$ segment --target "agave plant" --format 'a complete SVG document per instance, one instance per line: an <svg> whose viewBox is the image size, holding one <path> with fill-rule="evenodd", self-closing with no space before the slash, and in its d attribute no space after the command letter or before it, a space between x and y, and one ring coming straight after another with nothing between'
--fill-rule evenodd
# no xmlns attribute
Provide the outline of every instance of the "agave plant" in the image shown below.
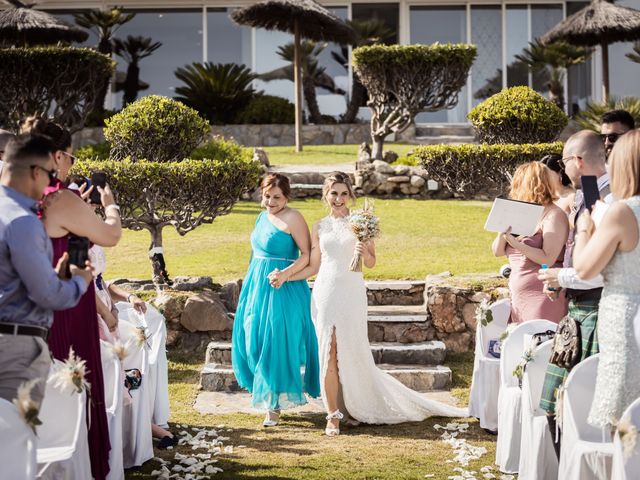
<svg viewBox="0 0 640 480"><path fill-rule="evenodd" d="M342 94L346 93L337 87L332 77L326 73L326 68L319 66L318 57L323 50L327 47L327 43L318 43L308 40L301 41L300 52L302 76L302 84L305 103L309 112L309 119L314 123L319 123L323 120L318 106L316 94L316 87L324 89L333 93ZM294 54L294 46L291 42L279 47L277 53L284 60L290 62L289 65L258 75L259 79L264 81L279 80L294 80L294 70L293 66Z"/></svg>
<svg viewBox="0 0 640 480"><path fill-rule="evenodd" d="M640 124L640 98L636 97L624 97L622 98L610 97L607 102L588 102L586 108L577 115L574 119L582 129L589 129L598 132L600 131L601 119L603 114L611 110L615 110L619 109L628 111L634 119L637 125Z"/></svg>
<svg viewBox="0 0 640 480"><path fill-rule="evenodd" d="M388 27L381 19L374 18L366 20L348 20L347 23L356 31L358 40L352 46L353 48L377 44L386 43L394 36L394 31ZM367 93L365 87L363 86L354 71L352 78L351 94L345 114L341 118L342 123L353 123L357 116L360 107L366 104ZM348 71L349 67L349 51L347 46L341 46L340 52L332 51L331 57Z"/></svg>
<svg viewBox="0 0 640 480"><path fill-rule="evenodd" d="M222 64L215 64L211 62L203 63L196 63L175 70L175 76L186 85L175 88L176 99L196 110L213 124L225 124L232 123L238 113L244 109L256 92L251 84L257 77L247 66L232 63Z"/></svg>
<svg viewBox="0 0 640 480"><path fill-rule="evenodd" d="M113 41L115 54L121 57L128 62L127 73L123 83L116 85L116 90L124 90L123 107L137 100L138 92L145 87L140 83L140 71L139 64L140 60L149 56L156 50L162 46L162 42L154 42L150 37L134 36L128 35L125 41L117 38Z"/></svg>
<svg viewBox="0 0 640 480"><path fill-rule="evenodd" d="M564 110L565 103L564 94L564 81L567 69L571 66L585 62L594 50L584 47L571 45L565 42L555 42L544 46L537 38L534 42L530 42L528 48L525 48L521 54L515 56L515 58L525 64L534 72L545 72L547 77L547 85L549 92L550 100L554 102L560 108Z"/></svg>

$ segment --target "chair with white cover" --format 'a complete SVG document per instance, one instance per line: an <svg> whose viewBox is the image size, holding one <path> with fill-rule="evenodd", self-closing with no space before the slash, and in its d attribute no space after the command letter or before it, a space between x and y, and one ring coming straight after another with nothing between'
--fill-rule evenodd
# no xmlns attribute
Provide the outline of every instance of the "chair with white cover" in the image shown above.
<svg viewBox="0 0 640 480"><path fill-rule="evenodd" d="M145 314L139 314L129 303L121 302L117 304L119 319L127 321L137 326L147 327L149 339L148 364L149 368L146 381L151 405L152 422L167 429L170 413L168 386L168 365L166 353L166 326L164 316L151 305L147 304L147 310Z"/></svg>
<svg viewBox="0 0 640 480"><path fill-rule="evenodd" d="M562 430L561 451L558 478L564 480L609 480L611 473L613 450L613 444L608 433L603 429L595 427L587 423L588 414L593 400L600 353L582 361L572 369L565 382L562 395Z"/></svg>
<svg viewBox="0 0 640 480"><path fill-rule="evenodd" d="M614 447L612 473L612 480L635 480L640 474L640 438L638 438L638 431L640 431L640 398L637 398L624 412L618 425L618 429L614 437Z"/></svg>
<svg viewBox="0 0 640 480"><path fill-rule="evenodd" d="M151 402L148 397L149 393L147 388L148 356L148 350L146 346L138 341L138 330L136 326L127 321L119 319L118 327L119 335L123 342L128 342L128 353L122 362L124 370L139 369L142 375L142 380L139 388L124 392L123 413L122 417L123 423L122 433L123 447L123 462L124 468L139 466L154 456L151 428L151 421L152 415L150 409Z"/></svg>
<svg viewBox="0 0 640 480"><path fill-rule="evenodd" d="M519 464L521 435L521 400L522 392L518 384L518 379L513 374L514 369L521 362L525 347L525 336L544 332L548 330L555 331L557 324L547 320L531 320L520 324L513 329L502 344L500 363L500 379L501 383L498 401L498 436L496 448L496 464L503 473L517 473Z"/></svg>
<svg viewBox="0 0 640 480"><path fill-rule="evenodd" d="M38 477L47 478L63 478L67 480L83 480L91 477L91 470L87 438L86 407L87 400L85 391L78 393L73 385L55 385L51 374L58 368L65 368L60 360L54 360L52 364L47 382L39 416L42 424L37 427L37 461L39 470Z"/></svg>
<svg viewBox="0 0 640 480"><path fill-rule="evenodd" d="M474 367L470 394L469 411L470 416L478 418L481 428L496 431L498 427L498 418L497 409L500 386L500 360L489 354L489 341L498 341L506 328L510 314L510 300L506 298L493 303L489 308L492 314L492 320L488 325L483 325L478 321L476 328L476 340L474 358Z"/></svg>
<svg viewBox="0 0 640 480"><path fill-rule="evenodd" d="M36 456L36 438L31 428L25 421L14 404L0 397L0 436L3 440L3 444L0 450L0 477L14 480L32 480L36 478L37 469Z"/></svg>
<svg viewBox="0 0 640 480"><path fill-rule="evenodd" d="M124 480L122 427L124 379L123 377L121 362L109 343L102 340L100 342L102 367L103 371L104 391L110 442L111 448L109 455L109 466L110 470L106 480Z"/></svg>
<svg viewBox="0 0 640 480"><path fill-rule="evenodd" d="M519 469L519 480L556 480L558 476L558 461L553 444L553 436L549 429L546 414L539 406L540 399L547 368L552 349L553 340L542 343L536 348L532 356L532 360L527 363L523 376L522 385L522 427Z"/></svg>

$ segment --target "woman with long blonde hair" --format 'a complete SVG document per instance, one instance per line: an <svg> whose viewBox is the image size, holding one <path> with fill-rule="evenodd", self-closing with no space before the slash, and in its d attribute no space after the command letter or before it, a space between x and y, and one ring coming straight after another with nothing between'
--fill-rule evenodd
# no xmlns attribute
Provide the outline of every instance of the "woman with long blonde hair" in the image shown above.
<svg viewBox="0 0 640 480"><path fill-rule="evenodd" d="M343 172L336 172L325 179L323 190L323 200L330 209L329 215L313 225L310 263L308 267L292 276L289 280L302 280L317 274L313 289L312 302L312 314L319 343L322 395L327 413L326 435L335 436L340 433L339 426L341 419L348 423L393 424L410 421L420 421L434 415L441 416L464 417L468 411L427 399L406 387L396 379L376 367L370 348L367 325L367 294L362 272L348 271L355 250L361 255L365 267L372 268L377 264L374 241L359 242L348 225L349 208L355 199L350 177ZM273 284L278 287L278 278L272 277Z"/></svg>
<svg viewBox="0 0 640 480"><path fill-rule="evenodd" d="M509 197L514 200L538 204L544 206L544 211L535 233L531 236L513 236L510 227L506 232L498 234L491 247L495 256L507 256L511 267L511 274L509 278L509 286L511 297L511 323L517 323L537 319L546 319L557 323L567 314L567 301L562 292L556 300L549 299L543 290L543 283L538 278L538 272L542 265L561 266L564 255L564 250L569 232L569 225L567 216L561 208L554 204L555 196L551 170L540 162L529 162L518 167L513 177Z"/></svg>

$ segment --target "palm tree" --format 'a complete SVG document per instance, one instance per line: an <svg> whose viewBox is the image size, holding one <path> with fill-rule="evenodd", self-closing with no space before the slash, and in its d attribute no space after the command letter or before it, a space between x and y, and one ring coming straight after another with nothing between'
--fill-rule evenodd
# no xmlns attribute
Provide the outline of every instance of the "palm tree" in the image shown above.
<svg viewBox="0 0 640 480"><path fill-rule="evenodd" d="M516 55L516 59L529 66L532 71L537 72L544 71L547 75L547 85L549 92L550 100L554 102L560 108L564 110L565 103L564 94L564 81L567 69L571 66L586 62L593 50L585 47L571 45L565 42L556 42L544 45L537 39L529 43L529 47L524 49L521 55Z"/></svg>
<svg viewBox="0 0 640 480"><path fill-rule="evenodd" d="M140 86L140 71L139 64L140 60L149 56L163 44L160 42L154 42L150 37L134 36L129 35L125 40L115 38L113 41L114 53L128 62L127 74L121 88L124 92L123 101L123 107L136 100Z"/></svg>
<svg viewBox="0 0 640 480"><path fill-rule="evenodd" d="M386 43L394 36L394 32L380 19L375 18L366 20L348 20L347 23L355 30L358 39L356 43L352 45L353 48L377 44ZM364 105L368 94L355 73L352 76L352 81L351 96L348 103L347 110L340 120L344 123L353 123L357 116L360 107ZM332 51L331 57L348 71L349 67L349 51L347 46L342 46L340 52Z"/></svg>
<svg viewBox="0 0 640 480"><path fill-rule="evenodd" d="M135 17L135 13L126 14L118 7L114 7L108 10L91 10L75 14L74 17L76 24L94 33L98 39L98 43L96 49L101 53L111 56L113 52L113 47L112 38L115 33L121 26L130 21ZM92 112L99 117L103 117L104 113L104 102L109 87L108 83L96 97Z"/></svg>
<svg viewBox="0 0 640 480"><path fill-rule="evenodd" d="M625 56L630 60L635 63L640 63L640 42L636 42L633 47L633 52L627 53Z"/></svg>

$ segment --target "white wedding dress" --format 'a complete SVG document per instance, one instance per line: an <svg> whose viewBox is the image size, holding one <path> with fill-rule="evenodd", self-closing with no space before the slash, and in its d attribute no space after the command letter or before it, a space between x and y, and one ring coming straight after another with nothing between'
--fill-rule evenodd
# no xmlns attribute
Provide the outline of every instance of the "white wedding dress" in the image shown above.
<svg viewBox="0 0 640 480"><path fill-rule="evenodd" d="M364 423L377 424L394 424L410 421L421 421L431 416L464 417L468 414L467 410L427 399L376 367L370 348L367 330L367 295L362 273L348 271L354 251L356 240L345 219L340 219L329 216L319 222L319 235L321 254L321 265L313 288L312 303L312 313L319 344L322 396L327 409L324 381L330 351L332 332L335 327L339 376L342 396L339 400L339 408L344 414Z"/></svg>

